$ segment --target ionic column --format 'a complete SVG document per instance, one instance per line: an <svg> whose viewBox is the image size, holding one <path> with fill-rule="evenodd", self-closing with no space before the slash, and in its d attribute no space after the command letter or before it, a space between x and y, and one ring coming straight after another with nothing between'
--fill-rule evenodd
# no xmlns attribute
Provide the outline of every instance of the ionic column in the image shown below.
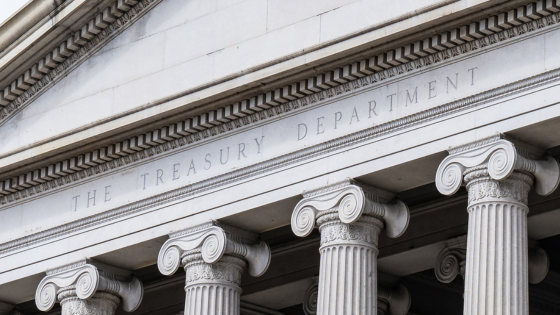
<svg viewBox="0 0 560 315"><path fill-rule="evenodd" d="M366 315L377 314L377 270L378 238L381 229L385 228L389 237L398 237L406 230L409 220L409 210L400 199L393 204L386 203L394 199L394 194L348 179L342 182L304 193L304 198L297 205L292 215L291 224L293 232L300 237L308 236L317 224L321 234L319 287L318 292L317 315L349 315L353 314Z"/></svg>
<svg viewBox="0 0 560 315"><path fill-rule="evenodd" d="M389 288L379 287L377 291L377 313L381 315L406 315L410 307L411 299L408 289L403 285L399 285L394 289ZM303 308L305 315L317 315L317 303L319 286L317 277L314 278L314 283L308 288L304 297Z"/></svg>
<svg viewBox="0 0 560 315"><path fill-rule="evenodd" d="M104 264L88 259L83 260L46 271L47 275L40 283L37 289L35 299L38 309L42 311L49 311L57 301L61 304L62 315L88 315L113 315L121 302L124 310L130 312L136 310L142 301L143 293L142 283L136 278L132 276L132 272L116 267Z"/></svg>
<svg viewBox="0 0 560 315"><path fill-rule="evenodd" d="M158 268L163 275L172 275L181 265L186 273L186 283L185 287L186 297L184 315L240 315L241 276L245 269L248 269L250 275L257 277L263 274L268 268L272 254L267 244L258 240L258 235L212 221L207 223L170 234L170 239L164 243L158 256Z"/></svg>
<svg viewBox="0 0 560 315"><path fill-rule="evenodd" d="M527 226L528 200L528 193L533 185L537 194L544 195L552 193L556 188L560 179L560 171L557 161L550 157L545 158L539 157L543 152L531 146L506 140L500 134L472 143L450 149L450 154L439 166L436 176L436 186L441 193L448 195L454 194L463 183L468 191L468 210L469 216L465 275L464 314L469 315L505 315L528 314L528 283L529 279Z"/></svg>

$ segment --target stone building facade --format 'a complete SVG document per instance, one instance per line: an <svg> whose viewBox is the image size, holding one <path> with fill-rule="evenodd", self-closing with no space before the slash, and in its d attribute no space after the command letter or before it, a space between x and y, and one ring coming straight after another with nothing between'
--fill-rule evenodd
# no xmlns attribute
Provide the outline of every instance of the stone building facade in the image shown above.
<svg viewBox="0 0 560 315"><path fill-rule="evenodd" d="M0 315L109 315L129 313L136 315L253 315L258 314L391 315L535 315L560 313L560 143L560 0L32 0L0 26Z"/></svg>

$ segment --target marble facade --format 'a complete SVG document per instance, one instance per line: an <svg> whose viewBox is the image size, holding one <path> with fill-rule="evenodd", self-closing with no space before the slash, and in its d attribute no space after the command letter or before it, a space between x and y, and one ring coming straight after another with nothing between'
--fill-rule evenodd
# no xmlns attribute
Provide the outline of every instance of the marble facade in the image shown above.
<svg viewBox="0 0 560 315"><path fill-rule="evenodd" d="M0 31L22 34L0 53L0 314L146 314L150 315L357 314L465 314L472 315L555 314L560 311L560 191L556 191L560 180L560 106L558 102L560 71L560 1L446 0L397 1L341 0L316 1L244 0L69 0L56 2L54 12L20 11Z"/></svg>

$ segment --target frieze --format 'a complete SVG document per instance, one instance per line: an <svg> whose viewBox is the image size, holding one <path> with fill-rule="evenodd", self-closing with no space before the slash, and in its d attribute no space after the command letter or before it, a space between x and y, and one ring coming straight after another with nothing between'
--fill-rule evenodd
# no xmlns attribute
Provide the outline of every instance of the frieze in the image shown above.
<svg viewBox="0 0 560 315"><path fill-rule="evenodd" d="M345 136L320 143L252 165L244 167L163 193L86 217L52 228L7 242L0 245L0 253L11 251L45 240L65 235L92 226L110 221L160 205L197 194L205 191L282 167L316 156L345 148L403 128L409 127L447 114L481 105L517 92L534 88L557 80L560 73L559 68L550 71L463 98L404 117L376 125ZM133 163L135 159L139 160L149 152L154 156L158 150L162 152L171 152L178 149L188 137L183 137L145 150L98 165L99 169L111 164L116 167ZM0 198L0 204L5 204L29 196L28 189ZM304 104L301 99L267 109L264 116L268 116L269 111L278 112L274 115L282 115L280 111L294 104ZM63 185L65 180L72 181L71 175L44 184L51 185L52 182ZM75 177L88 176L86 172L96 173L89 169L78 172ZM258 121L263 114L262 110L249 116ZM359 79L365 82L372 80L375 75ZM252 124L248 119L237 119L241 123ZM178 147L174 150L169 143L173 143ZM229 127L235 125L229 121Z"/></svg>
<svg viewBox="0 0 560 315"><path fill-rule="evenodd" d="M374 126L358 132L336 139L331 140L297 151L277 157L267 161L236 170L192 184L147 198L72 222L0 244L0 253L5 253L40 242L113 220L154 207L203 192L214 188L257 175L298 162L302 160L348 147L401 129L428 121L440 116L487 103L499 98L507 96L519 91L523 91L555 81L560 77L560 69L555 69L550 71L461 99L402 118ZM0 198L0 205L8 202L9 196ZM116 160L122 162L124 158Z"/></svg>
<svg viewBox="0 0 560 315"><path fill-rule="evenodd" d="M221 108L113 145L21 175L0 182L0 194L8 195L0 198L0 205L19 200L70 183L147 158L160 153L212 137L237 128L288 112L319 101L358 89L392 77L430 65L495 43L524 34L540 28L527 26L539 23L535 21L531 21L497 33L490 30L480 33L471 33L469 25L464 45L448 44L455 47L438 52L432 45L433 38L421 41L324 74ZM403 51L408 47L416 52L387 64L379 64L380 60ZM557 24L560 12L542 18L541 25ZM146 11L148 0L144 0L137 5L142 4L142 8L135 9L136 15L130 19L135 19ZM409 61L399 66L391 66L404 60ZM503 40L495 40L499 34L503 35ZM469 70L474 79L475 68ZM483 20L492 20L496 16ZM342 76L338 80L337 73ZM425 51L417 47L424 47ZM73 163L75 167L68 167ZM142 149L153 146L147 150Z"/></svg>

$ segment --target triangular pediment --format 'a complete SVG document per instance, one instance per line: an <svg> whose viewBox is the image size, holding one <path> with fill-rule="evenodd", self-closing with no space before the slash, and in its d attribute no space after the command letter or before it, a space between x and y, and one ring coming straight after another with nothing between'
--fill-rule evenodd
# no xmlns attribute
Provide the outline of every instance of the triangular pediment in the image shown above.
<svg viewBox="0 0 560 315"><path fill-rule="evenodd" d="M213 59L207 55L216 50L266 31L266 23L260 20L248 28L247 35L224 31L224 24L216 23L227 18L238 19L250 9L254 10L254 4L232 3L219 5L214 1L149 0L118 0L111 3L89 23L64 41L30 68L20 85L16 82L13 90L21 95L12 93L8 96L9 102L0 112L0 134L18 133L18 137L7 138L0 150L0 156L9 155L27 146L50 141L122 117L172 96L214 79Z"/></svg>

